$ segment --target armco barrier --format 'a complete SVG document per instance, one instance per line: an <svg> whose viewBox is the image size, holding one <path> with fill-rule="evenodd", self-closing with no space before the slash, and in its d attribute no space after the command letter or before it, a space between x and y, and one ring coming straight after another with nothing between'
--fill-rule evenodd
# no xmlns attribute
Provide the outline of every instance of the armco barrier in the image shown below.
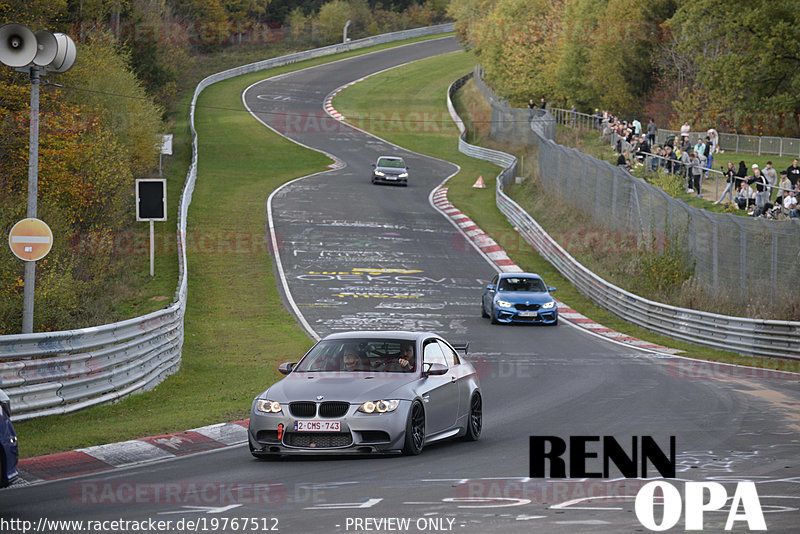
<svg viewBox="0 0 800 534"><path fill-rule="evenodd" d="M214 83L241 75L301 61L400 40L441 34L453 31L452 23L391 33L288 55L242 66L211 75L200 82L194 92L189 118L192 140L192 159L181 196L178 218L179 281L173 303L165 309L141 317L102 326L66 331L0 336L0 386L10 397L15 421L48 415L69 413L89 406L113 401L134 393L151 389L180 367L183 333L183 323L187 294L187 280L185 244L187 215L197 175L198 141L194 121L197 99L203 90Z"/></svg>
<svg viewBox="0 0 800 534"><path fill-rule="evenodd" d="M599 305L627 321L672 338L746 355L800 360L800 322L764 320L727 316L671 306L642 298L607 282L583 266L547 234L536 221L515 202L504 193L503 189L515 176L517 159L508 154L471 145L464 140L465 130L463 123L456 113L451 101L452 95L473 75L469 74L459 79L449 87L447 96L450 113L460 130L459 150L467 155L502 165L506 168L497 177L496 204L509 221L531 245L583 294ZM539 136L540 154L543 148L549 148L551 153L557 153L558 146L552 140ZM542 130L532 126L533 131Z"/></svg>

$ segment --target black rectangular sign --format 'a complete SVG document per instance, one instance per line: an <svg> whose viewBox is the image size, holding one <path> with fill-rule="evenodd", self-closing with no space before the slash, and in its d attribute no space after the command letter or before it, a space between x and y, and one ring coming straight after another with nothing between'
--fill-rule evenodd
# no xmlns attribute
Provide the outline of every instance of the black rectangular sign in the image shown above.
<svg viewBox="0 0 800 534"><path fill-rule="evenodd" d="M136 221L166 221L166 179L136 179Z"/></svg>

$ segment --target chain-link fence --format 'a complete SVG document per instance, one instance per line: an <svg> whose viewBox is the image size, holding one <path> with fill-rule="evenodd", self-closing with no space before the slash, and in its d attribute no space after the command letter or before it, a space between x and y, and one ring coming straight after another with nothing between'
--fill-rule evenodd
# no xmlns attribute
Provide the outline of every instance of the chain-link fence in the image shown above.
<svg viewBox="0 0 800 534"><path fill-rule="evenodd" d="M718 133L718 145L722 150L736 152L743 152L761 155L791 156L800 157L800 138L788 138L746 135L726 133ZM601 129L602 115L591 115L564 109L551 107L547 109L555 118L557 123L565 126L592 129ZM664 145L673 135L679 137L683 135L678 131L663 129L659 129L656 136L656 143ZM688 132L689 139L705 138L710 132Z"/></svg>
<svg viewBox="0 0 800 534"><path fill-rule="evenodd" d="M712 295L739 299L764 298L774 304L785 298L795 299L797 282L800 278L800 219L772 220L711 212L695 208L619 168L540 136L531 128L535 138L532 144L538 144L539 176L548 192L573 209L586 213L608 230L634 233L649 241L652 237L662 244L666 238L684 248L694 261L694 275L702 287ZM513 109L499 99L480 80L480 71L475 69L476 83L492 105L494 116L505 117L528 113L526 109ZM492 136L497 139L524 142L529 136L516 135L517 124L501 120L492 126Z"/></svg>
<svg viewBox="0 0 800 534"><path fill-rule="evenodd" d="M506 142L519 143L529 145L537 144L539 137L554 140L556 135L556 123L553 116L538 108L528 109L512 108L505 100L498 98L490 88L485 84L480 66L475 66L473 78L477 88L492 107L491 132L492 138Z"/></svg>
<svg viewBox="0 0 800 534"><path fill-rule="evenodd" d="M756 319L716 314L663 304L639 297L604 280L579 263L544 231L535 220L502 191L516 176L517 160L513 155L469 144L465 140L466 129L454 109L451 99L455 91L470 78L471 74L456 80L448 89L448 110L459 128L459 151L470 156L494 162L504 168L497 177L496 202L498 208L525 240L529 243L582 293L597 304L629 322L671 337L724 350L732 350L745 355L794 359L800 358L800 322ZM540 150L551 145L552 141L541 139ZM596 161L584 155L584 165L594 165ZM668 205L668 196L663 192L664 207ZM547 154L561 157L556 151L548 150ZM594 200L601 199L596 194Z"/></svg>

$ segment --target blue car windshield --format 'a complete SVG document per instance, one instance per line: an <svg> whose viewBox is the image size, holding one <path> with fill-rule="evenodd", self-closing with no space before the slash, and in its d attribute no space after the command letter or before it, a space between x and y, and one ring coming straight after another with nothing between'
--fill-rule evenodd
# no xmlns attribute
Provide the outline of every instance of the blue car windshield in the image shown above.
<svg viewBox="0 0 800 534"><path fill-rule="evenodd" d="M499 291L528 292L544 292L545 288L543 283L539 278L516 277L507 277L501 279L499 285Z"/></svg>
<svg viewBox="0 0 800 534"><path fill-rule="evenodd" d="M292 372L385 372L410 373L416 369L416 352L413 341L393 339L367 339L352 338L346 339L324 340L315 345L295 367ZM402 360L409 363L403 365Z"/></svg>

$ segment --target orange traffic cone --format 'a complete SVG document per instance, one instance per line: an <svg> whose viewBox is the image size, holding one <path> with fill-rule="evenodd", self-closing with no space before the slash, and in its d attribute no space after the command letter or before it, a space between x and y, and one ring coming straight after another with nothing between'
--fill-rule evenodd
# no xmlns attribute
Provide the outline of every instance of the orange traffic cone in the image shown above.
<svg viewBox="0 0 800 534"><path fill-rule="evenodd" d="M473 188L486 188L486 185L481 175L479 177L473 185Z"/></svg>

